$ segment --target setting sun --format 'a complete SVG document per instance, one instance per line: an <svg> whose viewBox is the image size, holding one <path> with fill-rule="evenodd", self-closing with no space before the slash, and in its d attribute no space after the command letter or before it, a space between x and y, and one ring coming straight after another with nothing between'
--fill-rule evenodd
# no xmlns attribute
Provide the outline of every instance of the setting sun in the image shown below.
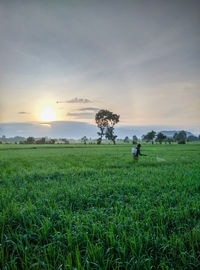
<svg viewBox="0 0 200 270"><path fill-rule="evenodd" d="M44 109L41 113L40 117L42 121L47 122L56 121L56 112L50 107L48 107Z"/></svg>

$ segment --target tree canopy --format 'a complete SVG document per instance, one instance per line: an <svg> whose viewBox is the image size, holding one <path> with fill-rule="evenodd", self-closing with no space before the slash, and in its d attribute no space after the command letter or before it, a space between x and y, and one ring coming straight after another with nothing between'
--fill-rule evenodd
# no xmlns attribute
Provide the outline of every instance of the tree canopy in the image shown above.
<svg viewBox="0 0 200 270"><path fill-rule="evenodd" d="M161 145L163 141L167 138L163 133L159 132L157 135L156 141L158 141Z"/></svg>
<svg viewBox="0 0 200 270"><path fill-rule="evenodd" d="M180 144L185 144L186 143L187 135L185 131L183 130L181 131L177 134L177 135L176 139L179 145Z"/></svg>
<svg viewBox="0 0 200 270"><path fill-rule="evenodd" d="M89 139L85 136L81 138L81 143L82 141L85 145L86 144L88 140Z"/></svg>
<svg viewBox="0 0 200 270"><path fill-rule="evenodd" d="M151 141L153 145L153 141L156 135L156 132L152 130L153 131L149 132L145 135L144 135L143 139L148 142Z"/></svg>
<svg viewBox="0 0 200 270"><path fill-rule="evenodd" d="M101 144L103 136L105 135L107 139L111 140L115 145L115 141L117 137L118 136L114 135L114 127L119 121L120 115L115 114L112 112L108 110L103 110L98 111L95 116L95 120L97 125L100 130L98 133L99 137L100 136L97 141L98 144Z"/></svg>
<svg viewBox="0 0 200 270"><path fill-rule="evenodd" d="M135 135L133 135L132 139L132 143L135 144L137 144L138 140L137 136Z"/></svg>

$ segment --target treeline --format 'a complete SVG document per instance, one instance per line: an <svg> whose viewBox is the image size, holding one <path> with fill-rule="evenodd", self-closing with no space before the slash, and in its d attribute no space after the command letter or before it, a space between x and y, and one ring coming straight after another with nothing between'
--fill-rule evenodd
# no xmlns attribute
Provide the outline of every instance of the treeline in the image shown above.
<svg viewBox="0 0 200 270"><path fill-rule="evenodd" d="M17 137L6 138L6 137L4 134L1 138L0 136L0 144L4 143L5 144L13 144L11 143L20 144L69 144L69 142L68 140L64 138L58 139L53 139L46 137L38 138L30 137L26 138L22 137L15 136Z"/></svg>
<svg viewBox="0 0 200 270"><path fill-rule="evenodd" d="M69 141L68 140L64 138L60 139L53 139L45 137L39 138L40 139L36 139L33 137L29 137L22 143L25 144L69 144Z"/></svg>
<svg viewBox="0 0 200 270"><path fill-rule="evenodd" d="M7 138L4 134L1 138L0 136L0 144L5 143L3 144L17 143L24 142L26 139L27 138L19 136L11 137Z"/></svg>
<svg viewBox="0 0 200 270"><path fill-rule="evenodd" d="M139 138L135 135L132 136L132 138L130 138L127 136L123 139L116 139L116 142L119 143L129 143L136 144L139 142L144 142L149 143L149 142L153 144L156 143L160 143L160 144L164 143L169 144L173 143L184 144L187 142L200 142L200 134L198 137L193 135L191 135L187 136L187 132L183 130L179 132L175 132L173 136L166 136L164 133L160 132L156 133L156 132L152 130L153 131L149 132L141 137L142 138ZM87 144L89 140L85 135L81 140L82 143ZM110 140L108 139L106 139L101 141L105 142L109 142ZM97 144L99 144L98 138L96 141Z"/></svg>
<svg viewBox="0 0 200 270"><path fill-rule="evenodd" d="M171 144L171 143L175 142L179 144L184 144L187 142L196 142L200 141L200 134L198 137L193 135L191 135L187 136L187 132L183 130L179 132L175 132L173 136L167 136L161 132L156 133L156 132L152 130L153 131L146 133L148 134L143 135L141 140L138 139L137 136L134 135L131 140L127 135L124 139L123 142L127 143L131 142L134 144L135 144L139 141L146 142L150 142L153 144L156 142L161 144L164 143L162 142Z"/></svg>
<svg viewBox="0 0 200 270"><path fill-rule="evenodd" d="M157 133L153 130L144 135L140 138L139 138L135 135L133 135L131 139L127 136L123 139L116 139L117 136L115 136L115 140L117 140L113 143L128 143L137 144L138 142L155 143L169 143L169 144L173 143L184 144L187 142L200 142L200 135L198 136L191 135L191 133L184 131L176 132L171 136L166 136L164 133L160 132ZM82 142L84 144L99 144L99 138L97 139L88 138L85 136L78 140L62 138L58 139L54 139L46 137L39 138L35 138L31 136L27 138L18 136L7 138L4 134L0 139L0 144L14 144L12 143L19 144L61 144L78 143ZM112 140L111 139L106 137L104 140L102 137L101 142L107 143ZM189 136L186 134L190 134Z"/></svg>

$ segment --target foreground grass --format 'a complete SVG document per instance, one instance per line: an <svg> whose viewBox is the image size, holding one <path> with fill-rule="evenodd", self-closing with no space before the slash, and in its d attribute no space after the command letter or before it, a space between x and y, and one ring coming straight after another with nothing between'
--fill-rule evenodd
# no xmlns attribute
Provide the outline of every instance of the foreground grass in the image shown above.
<svg viewBox="0 0 200 270"><path fill-rule="evenodd" d="M138 163L133 163L130 151L131 145L104 145L55 147L29 146L0 146L0 270L15 269L96 269L200 269L200 144L189 144L187 145L144 145L142 150L149 157L141 157Z"/></svg>

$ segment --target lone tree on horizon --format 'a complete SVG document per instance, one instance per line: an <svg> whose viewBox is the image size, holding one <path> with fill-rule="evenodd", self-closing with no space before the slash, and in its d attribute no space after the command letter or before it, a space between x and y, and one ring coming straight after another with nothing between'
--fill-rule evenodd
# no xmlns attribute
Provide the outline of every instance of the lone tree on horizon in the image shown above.
<svg viewBox="0 0 200 270"><path fill-rule="evenodd" d="M105 135L107 139L112 141L115 145L115 141L117 137L118 136L114 135L114 125L118 123L120 115L114 114L110 111L101 109L103 110L98 111L95 116L95 120L97 125L100 130L100 132L96 133L100 136L97 141L97 144L101 144L103 136Z"/></svg>

